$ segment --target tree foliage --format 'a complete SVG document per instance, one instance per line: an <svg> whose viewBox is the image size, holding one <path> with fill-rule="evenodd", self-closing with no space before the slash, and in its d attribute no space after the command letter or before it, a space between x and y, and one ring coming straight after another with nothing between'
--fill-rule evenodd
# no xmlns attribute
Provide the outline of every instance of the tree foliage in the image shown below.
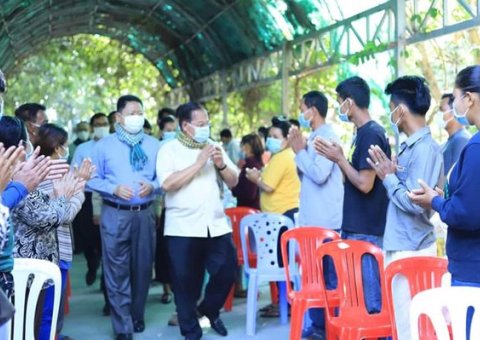
<svg viewBox="0 0 480 340"><path fill-rule="evenodd" d="M5 99L7 113L13 113L15 107L26 102L38 102L44 104L50 112L50 119L67 127L69 122L77 122L81 120L88 120L94 112L109 112L115 110L116 101L120 95L130 93L139 96L144 102L147 117L153 119L159 107L163 105L165 101L164 93L169 89L154 66L140 54L134 52L129 48L116 41L105 37L89 35L78 35L71 37L58 38L39 48L36 53L18 62L16 67L8 76L9 89Z"/></svg>

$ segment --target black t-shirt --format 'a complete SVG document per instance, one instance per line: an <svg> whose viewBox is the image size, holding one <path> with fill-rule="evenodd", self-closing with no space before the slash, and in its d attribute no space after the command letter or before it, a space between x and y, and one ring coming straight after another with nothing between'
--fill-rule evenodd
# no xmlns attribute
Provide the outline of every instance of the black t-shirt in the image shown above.
<svg viewBox="0 0 480 340"><path fill-rule="evenodd" d="M364 194L351 183L348 178L345 178L345 191L343 211L343 218L342 229L348 232L381 236L384 234L388 201L387 192L379 178L375 176L375 180L373 188L368 194ZM391 150L386 135L385 129L373 120L367 123L358 129L356 137L349 154L351 155L350 164L358 171L371 168L367 161L369 155L368 151L371 145L378 145L386 154L389 158L391 155Z"/></svg>

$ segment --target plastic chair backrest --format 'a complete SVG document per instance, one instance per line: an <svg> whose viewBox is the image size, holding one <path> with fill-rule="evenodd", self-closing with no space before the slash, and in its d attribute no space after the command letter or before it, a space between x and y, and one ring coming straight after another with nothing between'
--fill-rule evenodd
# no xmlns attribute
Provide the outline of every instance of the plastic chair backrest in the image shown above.
<svg viewBox="0 0 480 340"><path fill-rule="evenodd" d="M428 316L432 323L436 336L438 340L450 340L450 335L448 327L450 320L452 331L453 339L458 340L463 340L467 338L466 333L467 311L470 307L474 308L473 316L471 322L470 339L480 339L480 288L476 287L442 287L428 290L419 293L413 297L410 307L410 318L411 336L413 340L425 339L426 338L420 337L418 323L419 316L423 314Z"/></svg>
<svg viewBox="0 0 480 340"><path fill-rule="evenodd" d="M319 227L310 227L301 227L289 230L282 234L281 241L281 246L283 262L285 264L287 282L292 282L290 275L289 266L286 265L288 263L287 248L289 242L298 244L298 247L300 256L301 276L301 289L307 289L318 290L322 288L322 285L320 281L320 273L316 258L316 252L319 246L328 241L340 240L340 236L337 232ZM287 290L290 296L292 289L291 285L287 284Z"/></svg>
<svg viewBox="0 0 480 340"><path fill-rule="evenodd" d="M34 339L34 327L36 307L40 293L46 280L52 280L55 288L51 331L50 336L50 340L54 340L56 335L56 329L61 293L61 274L58 266L48 261L36 259L14 258L14 267L12 273L14 279L15 293L14 303L16 311L14 317L13 324L14 322L13 339ZM31 282L29 288L28 287L29 280ZM28 288L28 300L27 297L27 287Z"/></svg>
<svg viewBox="0 0 480 340"><path fill-rule="evenodd" d="M384 263L382 250L376 246L368 242L353 240L339 240L331 242L325 243L317 249L317 261L321 273L323 273L323 258L327 256L332 259L337 276L338 282L336 290L339 297L339 317L343 318L368 320L369 314L366 308L363 286L362 267L362 257L367 254L372 255L377 262L380 278L382 301L382 307L380 314L388 314L386 295L384 280ZM322 291L326 294L324 278L321 274ZM335 317L328 312L328 317Z"/></svg>
<svg viewBox="0 0 480 340"><path fill-rule="evenodd" d="M397 260L389 264L385 270L385 278L387 293L388 303L392 320L395 314L393 299L393 281L396 276L400 275L406 278L408 282L411 297L413 297L422 291L442 286L442 279L447 272L448 260L438 257L411 257ZM435 338L433 330L425 317L420 318L420 333L422 339ZM397 339L396 323L392 321L392 327L394 339Z"/></svg>
<svg viewBox="0 0 480 340"><path fill-rule="evenodd" d="M259 210L247 207L237 207L225 209L225 213L230 220L232 228L232 234L233 242L237 250L237 258L240 265L243 264L244 258L243 260L243 255L241 247L240 227L240 223L243 217L260 212ZM251 253L250 248L249 250L249 256ZM251 258L251 256L248 257Z"/></svg>
<svg viewBox="0 0 480 340"><path fill-rule="evenodd" d="M289 218L279 214L267 213L258 213L244 217L241 221L241 225L240 232L243 254L247 254L247 248L249 241L247 238L250 232L256 244L250 248L257 256L257 270L265 274L283 274L283 268L279 265L278 251L279 239L280 233L293 228L293 221ZM250 266L246 260L244 266L247 275L250 273ZM294 252L290 252L290 259L289 263L293 263L294 256Z"/></svg>

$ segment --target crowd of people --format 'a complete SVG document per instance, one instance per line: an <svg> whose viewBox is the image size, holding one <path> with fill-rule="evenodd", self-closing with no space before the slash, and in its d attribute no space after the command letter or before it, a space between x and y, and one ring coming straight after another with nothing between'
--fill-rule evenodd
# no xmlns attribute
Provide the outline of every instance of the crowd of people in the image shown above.
<svg viewBox="0 0 480 340"><path fill-rule="evenodd" d="M365 80L355 75L338 83L334 104L339 121L355 125L349 150L344 150L333 126L327 123L330 102L321 91L308 91L300 100L298 120L272 116L271 125L245 135L237 144L230 129L221 130L219 143L212 140L208 113L199 103L191 102L179 106L175 111L165 108L158 112L157 124L161 138L154 138L141 99L130 94L119 97L116 109L109 114L97 113L75 127L76 139L69 145L68 133L60 126L49 123L44 106L32 102L19 106L12 117L3 114L3 100L0 95L0 293L10 298L14 293L13 257L47 260L58 265L62 278L62 304L66 301L65 285L74 253L83 252L87 261L85 281L88 286L96 282L99 268L105 298L104 315L110 315L116 340L129 339L145 330L145 306L152 279L163 285L162 304L176 303L176 312L167 323L178 326L184 339L200 339L203 333L197 318L206 316L216 333L225 336L229 333L219 314L232 287L237 280L236 296L244 296L238 283L238 266L229 223L224 212L228 195L235 197L237 205L288 216L299 226L315 226L336 230L343 238L371 242L385 251L386 264L401 258L416 256L435 256L437 252L435 231L431 220L435 211L448 226L447 253L453 285L480 286L480 277L476 269L480 259L480 213L475 205L475 195L480 188L480 179L474 174L480 163L480 138L477 132L472 138L465 127L471 124L480 129L480 65L464 68L456 77L453 92L442 95L435 120L449 135L448 141L441 147L433 138L426 118L432 100L426 80L417 76L403 76L387 84L385 94L389 99L389 121L395 138L389 138L385 128L372 118L370 111L370 88ZM366 304L369 313L377 313L382 308L378 264L369 256L362 259ZM48 339L50 332L55 287L46 281L36 313L35 330L37 339ZM394 299L399 339L409 339L408 301L409 293L406 281L395 280ZM304 338L325 339L325 318L322 308L309 311L312 325L303 332ZM336 273L332 263L324 261L327 288L336 287ZM69 339L62 335L63 310L61 306L56 330L59 339ZM278 316L278 308L272 305L262 309L263 316ZM6 81L0 71L0 93L6 92ZM391 140L401 141L396 154L392 153ZM7 325L0 326L0 339L5 335ZM209 280L204 289L205 272Z"/></svg>

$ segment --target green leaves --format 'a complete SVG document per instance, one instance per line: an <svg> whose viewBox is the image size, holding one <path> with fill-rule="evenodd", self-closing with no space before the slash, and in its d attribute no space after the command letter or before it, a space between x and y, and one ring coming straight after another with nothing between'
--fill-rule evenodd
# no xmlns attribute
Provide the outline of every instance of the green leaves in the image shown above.
<svg viewBox="0 0 480 340"><path fill-rule="evenodd" d="M88 120L94 112L108 113L114 110L118 97L123 94L130 93L137 95L144 101L147 116L153 124L157 111L165 102L165 94L169 89L161 77L158 69L142 56L119 42L105 37L90 35L78 35L53 40L44 46L40 47L36 53L23 60L19 61L15 69L8 75L9 91L5 99L7 106L7 113L12 114L15 107L26 102L39 102L56 111L58 119L50 119L63 126L83 120Z"/></svg>

